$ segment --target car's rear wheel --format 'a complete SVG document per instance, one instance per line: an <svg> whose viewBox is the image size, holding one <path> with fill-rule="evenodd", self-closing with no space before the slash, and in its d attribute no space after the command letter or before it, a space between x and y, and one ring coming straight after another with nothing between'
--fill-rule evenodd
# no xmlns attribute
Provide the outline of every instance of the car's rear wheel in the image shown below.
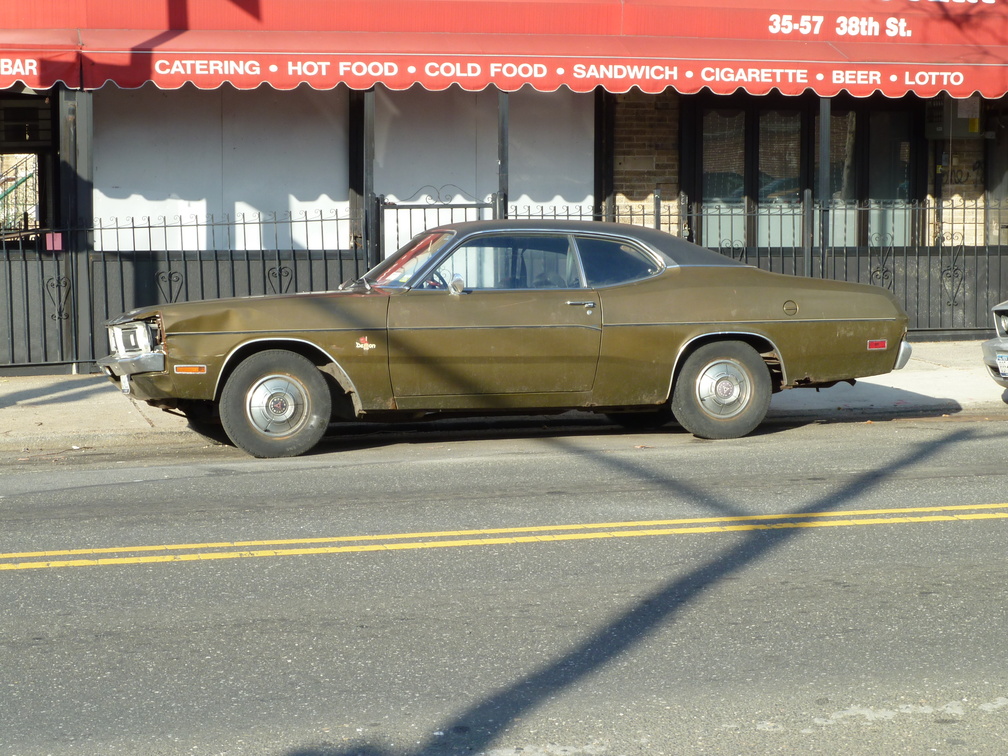
<svg viewBox="0 0 1008 756"><path fill-rule="evenodd" d="M331 396L324 376L310 360L298 354L283 350L267 350L253 355L241 362L227 380L221 394L219 412L222 425L229 438L240 448L257 457L283 457L301 454L314 447L323 436L331 417Z"/></svg>
<svg viewBox="0 0 1008 756"><path fill-rule="evenodd" d="M687 358L676 381L672 399L672 410L678 422L687 430L700 438L715 439L736 438L748 434L760 424L768 411L772 389L769 369L760 355L753 347L737 340L711 343L700 347Z"/></svg>

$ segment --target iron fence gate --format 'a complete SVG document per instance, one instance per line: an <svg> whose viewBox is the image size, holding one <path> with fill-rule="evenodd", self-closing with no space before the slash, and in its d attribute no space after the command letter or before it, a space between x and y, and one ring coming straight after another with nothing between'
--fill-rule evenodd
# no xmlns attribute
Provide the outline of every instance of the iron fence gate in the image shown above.
<svg viewBox="0 0 1008 756"><path fill-rule="evenodd" d="M338 213L267 214L218 218L131 219L98 222L82 228L10 230L0 235L0 369L28 369L40 366L87 365L106 353L104 321L134 307L220 297L331 290L419 232L442 223L498 217L617 221L665 229L764 270L873 284L891 290L909 313L911 330L922 338L981 338L991 330L990 307L1008 298L1008 207L983 202L899 203L812 203L810 199L755 208L743 203L711 207L679 201L665 202L656 191L653 203L604 207L573 205L512 205L502 208L496 195L481 203L401 203L373 196L369 212L358 218Z"/></svg>
<svg viewBox="0 0 1008 756"><path fill-rule="evenodd" d="M375 212L378 228L378 247L381 259L402 246L412 238L426 229L449 223L491 219L499 216L497 195L492 195L485 201L458 202L434 200L427 202L401 202L389 199L383 194L375 199Z"/></svg>

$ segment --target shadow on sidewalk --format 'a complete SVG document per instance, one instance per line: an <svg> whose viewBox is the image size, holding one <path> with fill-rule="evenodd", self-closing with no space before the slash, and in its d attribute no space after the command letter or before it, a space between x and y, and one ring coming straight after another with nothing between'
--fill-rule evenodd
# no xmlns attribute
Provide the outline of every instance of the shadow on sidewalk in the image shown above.
<svg viewBox="0 0 1008 756"><path fill-rule="evenodd" d="M44 379L19 378L13 379L0 379L0 409L19 405L29 407L50 406L90 401L95 397L109 391L108 381L102 376L90 376L70 377L54 380L50 378Z"/></svg>

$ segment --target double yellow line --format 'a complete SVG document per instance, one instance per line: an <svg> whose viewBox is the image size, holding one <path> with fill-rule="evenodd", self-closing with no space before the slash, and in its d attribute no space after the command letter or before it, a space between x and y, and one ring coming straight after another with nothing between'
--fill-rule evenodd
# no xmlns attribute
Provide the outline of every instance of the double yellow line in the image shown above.
<svg viewBox="0 0 1008 756"><path fill-rule="evenodd" d="M0 553L0 571L223 560L262 557L298 556L540 543L598 539L730 533L786 529L865 526L1008 519L1008 504L991 504L807 513L795 513L545 526L538 526L332 537L117 547Z"/></svg>

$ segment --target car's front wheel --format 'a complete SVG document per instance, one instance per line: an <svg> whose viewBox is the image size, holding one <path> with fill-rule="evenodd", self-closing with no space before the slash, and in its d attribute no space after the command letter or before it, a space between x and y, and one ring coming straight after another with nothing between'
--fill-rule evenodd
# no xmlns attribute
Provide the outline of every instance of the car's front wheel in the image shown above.
<svg viewBox="0 0 1008 756"><path fill-rule="evenodd" d="M752 347L742 342L725 341L711 343L700 347L687 358L675 383L672 400L672 410L678 422L687 430L700 438L713 439L737 438L748 434L760 424L768 411L772 389L769 369L759 353Z"/></svg>
<svg viewBox="0 0 1008 756"><path fill-rule="evenodd" d="M331 396L324 376L311 361L301 355L284 350L268 350L252 355L241 362L227 380L221 394L219 410L221 423L229 438L240 448L257 457L281 457L301 455L316 445L326 431L331 415Z"/></svg>

